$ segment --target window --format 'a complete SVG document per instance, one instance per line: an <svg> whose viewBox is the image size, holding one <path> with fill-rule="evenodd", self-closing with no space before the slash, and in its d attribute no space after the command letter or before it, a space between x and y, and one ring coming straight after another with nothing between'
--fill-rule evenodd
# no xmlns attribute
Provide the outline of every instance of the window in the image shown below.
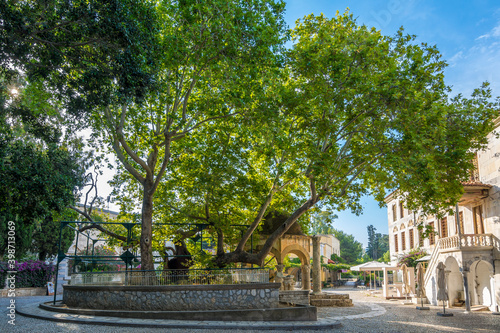
<svg viewBox="0 0 500 333"><path fill-rule="evenodd" d="M459 212L459 221L461 235L462 234L466 233L464 231L464 221L463 212Z"/></svg>
<svg viewBox="0 0 500 333"><path fill-rule="evenodd" d="M483 221L482 216L482 207L481 205L479 206L473 207L474 233L477 234L483 234L485 233Z"/></svg>
<svg viewBox="0 0 500 333"><path fill-rule="evenodd" d="M409 230L409 243L410 249L413 249L414 247L414 229L412 228L410 229Z"/></svg>
<svg viewBox="0 0 500 333"><path fill-rule="evenodd" d="M403 218L404 216L404 207L402 202L400 202L399 205L400 214L400 218Z"/></svg>
<svg viewBox="0 0 500 333"><path fill-rule="evenodd" d="M396 204L393 204L392 209L393 222L397 220L396 211Z"/></svg>
<svg viewBox="0 0 500 333"><path fill-rule="evenodd" d="M441 238L445 238L448 237L448 228L447 217L445 217L441 219Z"/></svg>
<svg viewBox="0 0 500 333"><path fill-rule="evenodd" d="M434 226L434 222L432 222L428 223L428 224L431 229L431 232L429 236L429 243L430 245L434 245L435 243Z"/></svg>
<svg viewBox="0 0 500 333"><path fill-rule="evenodd" d="M478 158L476 153L472 161L473 165L473 169L469 171L469 181L472 182L478 182L480 181L479 177Z"/></svg>
<svg viewBox="0 0 500 333"><path fill-rule="evenodd" d="M396 234L394 234L394 240L395 248L395 252L399 252L398 245L398 235Z"/></svg>
<svg viewBox="0 0 500 333"><path fill-rule="evenodd" d="M405 231L401 232L401 243L402 251L405 251L406 249L406 243L405 236L405 232L403 232Z"/></svg>
<svg viewBox="0 0 500 333"><path fill-rule="evenodd" d="M423 234L422 230L419 230L419 246L422 247L424 246L424 241Z"/></svg>

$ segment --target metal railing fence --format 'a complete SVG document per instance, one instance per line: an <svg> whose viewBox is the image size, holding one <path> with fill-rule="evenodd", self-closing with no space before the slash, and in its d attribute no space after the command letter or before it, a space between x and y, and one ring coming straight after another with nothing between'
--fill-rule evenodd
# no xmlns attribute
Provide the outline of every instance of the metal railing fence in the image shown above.
<svg viewBox="0 0 500 333"><path fill-rule="evenodd" d="M126 286L133 286L154 285L158 286L167 285L213 285L230 284L257 283L269 283L269 271L265 269L231 269L217 270L195 269L181 269L179 270L158 270L152 271L138 270L134 270L110 272L85 272L72 274L70 285L94 285L107 286L111 285Z"/></svg>

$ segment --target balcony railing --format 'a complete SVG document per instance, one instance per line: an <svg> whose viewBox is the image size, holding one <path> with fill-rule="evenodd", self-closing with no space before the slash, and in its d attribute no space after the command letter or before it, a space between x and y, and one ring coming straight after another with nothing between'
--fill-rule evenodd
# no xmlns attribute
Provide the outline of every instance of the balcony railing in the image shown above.
<svg viewBox="0 0 500 333"><path fill-rule="evenodd" d="M457 235L445 238L440 239L439 242L441 251L454 250L460 250L491 249L495 248L500 249L500 242L494 235L490 234L464 234L459 236Z"/></svg>

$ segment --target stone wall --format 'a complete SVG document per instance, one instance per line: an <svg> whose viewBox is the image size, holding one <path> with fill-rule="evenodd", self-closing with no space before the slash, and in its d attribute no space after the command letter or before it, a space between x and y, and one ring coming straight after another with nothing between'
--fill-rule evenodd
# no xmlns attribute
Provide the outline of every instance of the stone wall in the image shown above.
<svg viewBox="0 0 500 333"><path fill-rule="evenodd" d="M29 296L43 296L47 295L47 288L45 287L40 287L36 288L17 288L15 289L15 293L16 297ZM10 289L6 288L0 290L0 297L7 297L8 295L9 290Z"/></svg>
<svg viewBox="0 0 500 333"><path fill-rule="evenodd" d="M284 303L295 304L309 305L310 303L309 297L310 291L311 290L291 290L287 291L282 289L279 293L279 301Z"/></svg>
<svg viewBox="0 0 500 333"><path fill-rule="evenodd" d="M90 309L159 311L208 310L247 309L262 309L278 307L279 299L279 283L266 283L261 284L217 285L162 286L78 286L64 285L63 302L70 307Z"/></svg>

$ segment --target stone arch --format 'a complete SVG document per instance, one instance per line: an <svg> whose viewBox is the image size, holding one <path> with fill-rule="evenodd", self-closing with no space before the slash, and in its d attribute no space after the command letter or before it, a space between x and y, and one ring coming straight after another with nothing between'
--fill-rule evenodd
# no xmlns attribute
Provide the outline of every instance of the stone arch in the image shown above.
<svg viewBox="0 0 500 333"><path fill-rule="evenodd" d="M493 284L493 266L487 261L481 259L472 263L470 271L472 279L472 285L471 287L473 304L477 305L481 305L488 306L490 310L494 310L495 306L495 298Z"/></svg>
<svg viewBox="0 0 500 333"><path fill-rule="evenodd" d="M400 226L400 230L402 230L406 229L406 227L404 223L403 222Z"/></svg>
<svg viewBox="0 0 500 333"><path fill-rule="evenodd" d="M396 225L393 230L394 234L395 233L398 231L398 227Z"/></svg>
<svg viewBox="0 0 500 333"><path fill-rule="evenodd" d="M413 220L410 220L408 224L408 227L410 227L414 226L414 224Z"/></svg>
<svg viewBox="0 0 500 333"><path fill-rule="evenodd" d="M294 254L298 256L303 266L304 265L309 265L310 256L308 251L298 244L293 244L286 247L286 248L282 250L280 257L281 262L284 262L283 261L288 254Z"/></svg>
<svg viewBox="0 0 500 333"><path fill-rule="evenodd" d="M449 271L447 278L447 285L449 301L449 306L453 306L457 298L458 301L465 300L463 280L462 274L460 273L459 264L455 257L449 255L445 260L446 271Z"/></svg>
<svg viewBox="0 0 500 333"><path fill-rule="evenodd" d="M302 288L304 290L310 290L311 287L310 282L310 257L309 253L305 248L298 244L293 244L284 248L281 253L280 257L281 263L288 254L294 254L298 256L301 262L301 268L300 272L301 276Z"/></svg>

